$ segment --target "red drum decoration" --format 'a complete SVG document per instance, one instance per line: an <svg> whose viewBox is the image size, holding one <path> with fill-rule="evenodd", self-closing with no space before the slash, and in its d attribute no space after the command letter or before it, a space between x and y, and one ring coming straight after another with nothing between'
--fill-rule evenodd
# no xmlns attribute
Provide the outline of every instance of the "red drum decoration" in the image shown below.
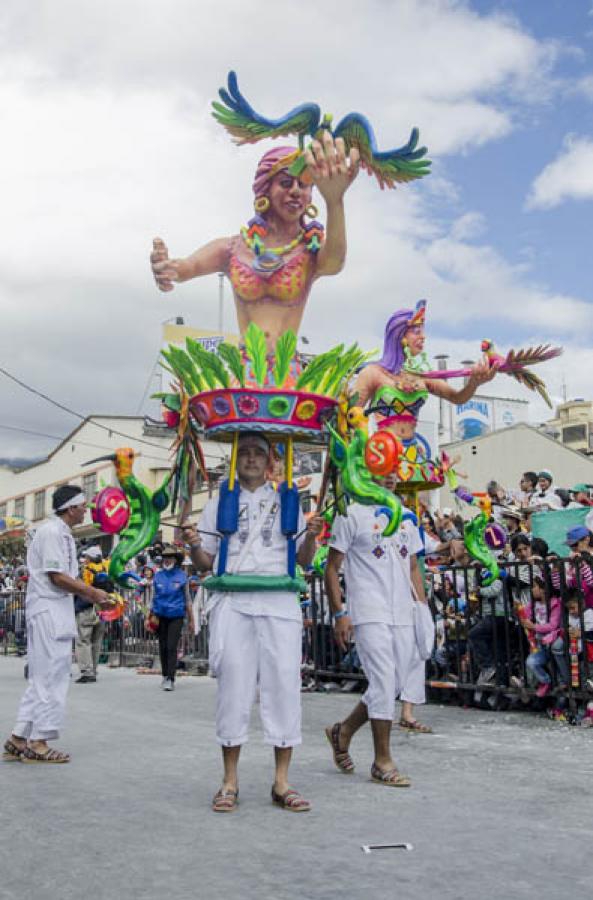
<svg viewBox="0 0 593 900"><path fill-rule="evenodd" d="M373 475L384 476L394 472L397 466L398 459L403 449L402 445L393 434L385 430L379 430L368 439L365 450L365 462L368 469Z"/></svg>
<svg viewBox="0 0 593 900"><path fill-rule="evenodd" d="M120 488L112 487L106 487L97 494L93 501L92 516L93 522L99 526L103 532L111 534L118 533L127 526L130 516L130 507L125 494Z"/></svg>

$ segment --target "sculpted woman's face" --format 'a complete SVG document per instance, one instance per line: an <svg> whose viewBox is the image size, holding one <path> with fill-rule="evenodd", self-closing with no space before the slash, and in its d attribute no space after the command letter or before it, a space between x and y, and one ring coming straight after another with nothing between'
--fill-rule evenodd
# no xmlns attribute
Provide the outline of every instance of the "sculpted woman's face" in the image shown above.
<svg viewBox="0 0 593 900"><path fill-rule="evenodd" d="M272 180L267 194L270 201L270 211L277 219L286 224L298 224L300 217L311 202L312 192L312 186L306 184L300 180L291 176L286 170L282 170Z"/></svg>
<svg viewBox="0 0 593 900"><path fill-rule="evenodd" d="M405 339L412 355L417 355L423 351L425 340L425 333L424 326L420 325L416 325L407 329L405 333Z"/></svg>

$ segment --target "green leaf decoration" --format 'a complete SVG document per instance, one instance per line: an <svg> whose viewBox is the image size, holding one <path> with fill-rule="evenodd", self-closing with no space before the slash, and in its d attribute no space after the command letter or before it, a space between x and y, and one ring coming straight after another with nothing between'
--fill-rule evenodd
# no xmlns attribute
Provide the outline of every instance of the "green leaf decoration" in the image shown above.
<svg viewBox="0 0 593 900"><path fill-rule="evenodd" d="M165 407L173 411L180 412L181 408L181 398L179 394L173 393L158 392L150 395L151 399L160 399Z"/></svg>
<svg viewBox="0 0 593 900"><path fill-rule="evenodd" d="M215 354L208 351L198 342L193 339L188 337L186 340L186 345L189 353L193 359L200 368L202 376L210 389L229 386L229 379L227 371L219 358Z"/></svg>
<svg viewBox="0 0 593 900"><path fill-rule="evenodd" d="M231 344L223 342L218 345L217 350L218 354L225 362L235 379L237 380L241 387L245 387L245 368L238 348Z"/></svg>
<svg viewBox="0 0 593 900"><path fill-rule="evenodd" d="M202 379L191 358L181 349L171 344L169 346L169 359L177 368L181 373L181 378L186 388L191 395L201 390Z"/></svg>
<svg viewBox="0 0 593 900"><path fill-rule="evenodd" d="M312 392L316 391L326 375L329 367L332 369L336 362L343 352L344 348L343 344L340 345L314 358L301 375L297 381L296 387L299 389L306 387Z"/></svg>
<svg viewBox="0 0 593 900"><path fill-rule="evenodd" d="M320 393L332 396L335 388L342 381L344 374L350 370L352 360L357 349L356 343L354 344L337 359L334 365L328 367L319 388Z"/></svg>
<svg viewBox="0 0 593 900"><path fill-rule="evenodd" d="M295 356L297 345L297 335L291 330L287 330L277 339L275 347L275 356L274 379L276 387L282 387L289 375L291 362Z"/></svg>
<svg viewBox="0 0 593 900"><path fill-rule="evenodd" d="M244 336L246 352L252 364L253 371L257 384L263 388L267 372L267 356L265 336L263 332L255 323L251 322L248 327Z"/></svg>

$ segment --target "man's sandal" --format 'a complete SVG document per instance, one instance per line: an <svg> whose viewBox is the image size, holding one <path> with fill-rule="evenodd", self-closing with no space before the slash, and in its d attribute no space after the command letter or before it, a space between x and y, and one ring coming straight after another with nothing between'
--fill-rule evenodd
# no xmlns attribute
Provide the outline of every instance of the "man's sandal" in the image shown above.
<svg viewBox="0 0 593 900"><path fill-rule="evenodd" d="M429 726L422 723L416 720L408 720L402 718L399 722L399 727L405 731L429 734L433 733L433 729Z"/></svg>
<svg viewBox="0 0 593 900"><path fill-rule="evenodd" d="M212 811L219 813L228 813L234 811L237 807L239 791L237 790L227 790L219 789L215 795L212 802Z"/></svg>
<svg viewBox="0 0 593 900"><path fill-rule="evenodd" d="M349 754L348 750L341 749L339 740L340 738L341 723L337 723L332 726L328 726L325 730L326 736L332 748L334 761L337 768L342 772L346 774L353 774L355 769L353 761Z"/></svg>
<svg viewBox="0 0 593 900"><path fill-rule="evenodd" d="M20 761L25 748L17 746L10 738L4 743L3 752L3 761Z"/></svg>
<svg viewBox="0 0 593 900"><path fill-rule="evenodd" d="M382 770L374 763L371 768L371 780L386 786L402 788L411 786L411 780L406 776L401 774L395 767L385 771Z"/></svg>
<svg viewBox="0 0 593 900"><path fill-rule="evenodd" d="M44 753L40 753L27 746L23 751L20 758L22 763L31 764L43 763L48 764L55 764L70 763L70 758L69 754L48 748Z"/></svg>
<svg viewBox="0 0 593 900"><path fill-rule="evenodd" d="M311 807L310 802L301 796L296 790L292 789L287 790L284 794L278 794L273 786L271 792L272 802L278 805L283 809L295 812L303 812L310 811Z"/></svg>

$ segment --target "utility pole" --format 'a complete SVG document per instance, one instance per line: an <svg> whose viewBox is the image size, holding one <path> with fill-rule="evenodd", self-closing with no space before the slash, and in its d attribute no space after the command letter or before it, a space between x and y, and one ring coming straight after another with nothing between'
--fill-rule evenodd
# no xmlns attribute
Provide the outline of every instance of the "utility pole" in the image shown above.
<svg viewBox="0 0 593 900"><path fill-rule="evenodd" d="M224 290L224 273L220 272L218 274L219 283L218 302L218 329L221 336L223 335L223 312Z"/></svg>

